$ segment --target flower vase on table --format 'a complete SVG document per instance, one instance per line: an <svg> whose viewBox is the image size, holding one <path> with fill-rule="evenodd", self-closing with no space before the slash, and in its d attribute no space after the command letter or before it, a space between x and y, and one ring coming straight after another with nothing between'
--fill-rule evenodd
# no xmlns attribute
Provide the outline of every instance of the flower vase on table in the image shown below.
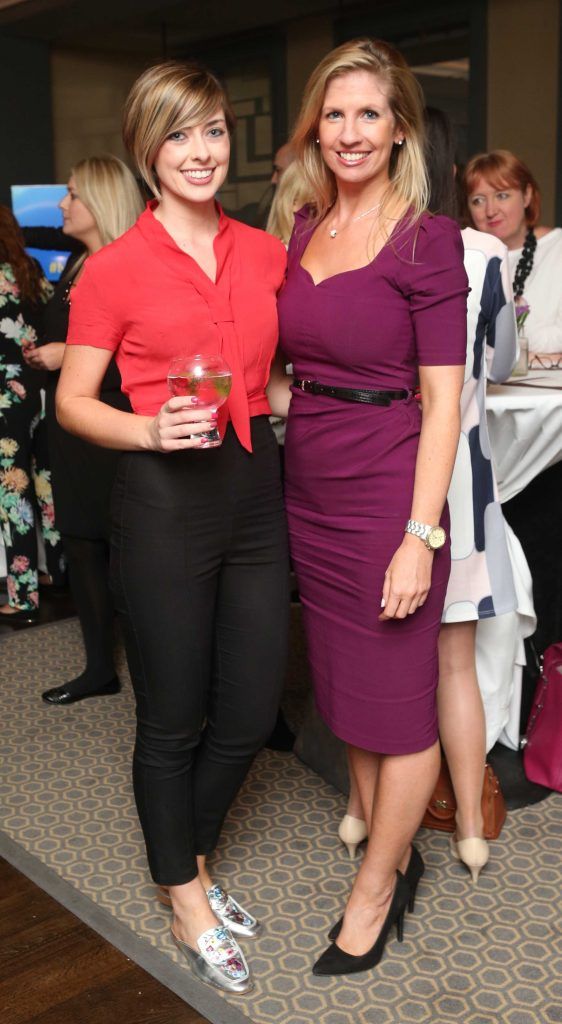
<svg viewBox="0 0 562 1024"><path fill-rule="evenodd" d="M208 356L197 354L192 356L180 356L173 359L170 365L167 378L169 391L174 396L191 396L194 407L205 407L215 411L226 401L231 390L232 374L227 362L220 356ZM222 439L216 426L198 436L202 439L201 448L211 448L220 446Z"/></svg>
<svg viewBox="0 0 562 1024"><path fill-rule="evenodd" d="M515 309L519 346L519 355L516 363L512 371L512 376L527 376L529 368L528 340L524 333L524 325L530 311L530 307L526 301L522 296L518 296L515 300Z"/></svg>

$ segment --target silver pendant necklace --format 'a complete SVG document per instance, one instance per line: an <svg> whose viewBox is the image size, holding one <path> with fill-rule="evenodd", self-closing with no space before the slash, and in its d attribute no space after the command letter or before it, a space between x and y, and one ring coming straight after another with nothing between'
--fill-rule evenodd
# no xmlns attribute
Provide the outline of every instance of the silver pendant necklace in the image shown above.
<svg viewBox="0 0 562 1024"><path fill-rule="evenodd" d="M378 204L355 217L350 220L343 228L339 229L333 228L329 230L329 237L333 239L337 237L337 235L343 231L353 223L357 222L363 218L379 209L382 204L380 201Z"/></svg>

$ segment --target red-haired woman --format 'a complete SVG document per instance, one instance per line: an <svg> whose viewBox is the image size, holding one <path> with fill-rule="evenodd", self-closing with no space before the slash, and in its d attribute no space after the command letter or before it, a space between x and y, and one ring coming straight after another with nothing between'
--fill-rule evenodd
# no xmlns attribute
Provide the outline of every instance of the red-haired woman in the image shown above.
<svg viewBox="0 0 562 1024"><path fill-rule="evenodd" d="M540 194L536 180L524 163L508 150L498 150L471 158L466 168L464 178L470 214L476 228L494 234L507 245L516 307L528 306L530 310L525 320L524 333L528 340L531 366L546 370L562 366L562 228L550 228L540 224ZM562 628L562 555L559 540L559 526L562 515L562 462L544 471L504 506L505 517L522 543L531 570L538 623L534 641L539 652L560 639Z"/></svg>
<svg viewBox="0 0 562 1024"><path fill-rule="evenodd" d="M541 203L539 187L529 168L514 154L505 149L474 156L465 169L465 185L470 215L476 229L494 234L507 246L516 305L522 305L524 299L530 310L525 322L525 335L538 366L555 362L562 366L562 228L552 228L539 224Z"/></svg>
<svg viewBox="0 0 562 1024"><path fill-rule="evenodd" d="M36 502L39 507L49 575L56 584L63 582L64 566L60 536L55 527L52 494L46 447L46 435L41 426L40 379L27 367L23 357L24 348L37 340L44 304L50 297L51 289L38 264L26 254L22 232L8 207L0 206L0 522L6 551L8 603L0 606L1 623L12 626L32 623L36 618L39 597L35 519Z"/></svg>

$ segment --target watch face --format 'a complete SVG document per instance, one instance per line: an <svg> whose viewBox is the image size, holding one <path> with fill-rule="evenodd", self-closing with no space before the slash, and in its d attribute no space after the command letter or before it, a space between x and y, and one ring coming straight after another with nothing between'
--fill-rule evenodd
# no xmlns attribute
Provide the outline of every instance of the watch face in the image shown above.
<svg viewBox="0 0 562 1024"><path fill-rule="evenodd" d="M445 544L446 536L445 530L442 527L438 526L432 528L428 536L428 543L431 549L435 550L441 547Z"/></svg>

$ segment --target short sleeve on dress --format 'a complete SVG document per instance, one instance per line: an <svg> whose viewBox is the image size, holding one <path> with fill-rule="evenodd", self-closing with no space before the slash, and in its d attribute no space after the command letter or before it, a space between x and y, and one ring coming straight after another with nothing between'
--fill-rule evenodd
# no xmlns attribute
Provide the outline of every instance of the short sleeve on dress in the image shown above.
<svg viewBox="0 0 562 1024"><path fill-rule="evenodd" d="M463 261L464 251L460 229L451 219L441 216L426 216L422 221L416 234L412 263L408 263L407 278L407 289L414 328L418 365L464 365L466 361L467 311L468 281Z"/></svg>
<svg viewBox="0 0 562 1024"><path fill-rule="evenodd" d="M70 345L82 345L115 351L121 342L124 331L119 315L108 297L111 295L110 286L105 289L96 264L90 266L88 261L77 285L72 289L70 306L69 325L66 343Z"/></svg>

